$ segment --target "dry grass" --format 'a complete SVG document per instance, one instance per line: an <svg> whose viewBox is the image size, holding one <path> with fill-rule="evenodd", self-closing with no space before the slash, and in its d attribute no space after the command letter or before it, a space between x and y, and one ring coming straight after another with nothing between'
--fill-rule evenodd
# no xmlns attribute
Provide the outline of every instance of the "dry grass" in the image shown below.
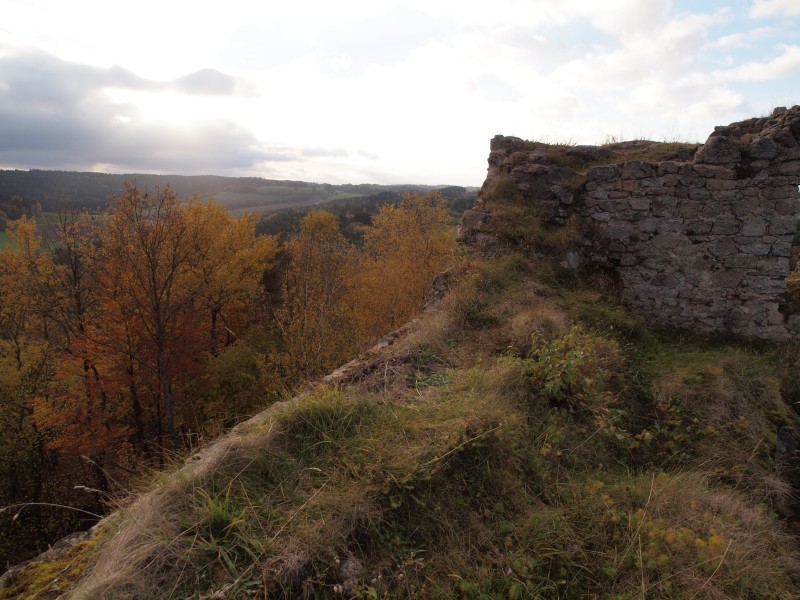
<svg viewBox="0 0 800 600"><path fill-rule="evenodd" d="M71 598L91 600L117 594L132 597L146 597L156 582L140 575L145 572L158 572L170 565L184 564L185 548L175 543L186 533L175 518L186 498L209 481L214 474L228 465L250 460L253 452L269 442L276 433L272 426L276 418L298 404L302 399L297 398L291 401L274 405L250 421L242 424L229 434L215 442L152 490L138 497L130 506L122 508L107 527L113 530L113 537L104 547L101 555L91 572L83 579L72 594Z"/></svg>
<svg viewBox="0 0 800 600"><path fill-rule="evenodd" d="M493 600L500 598L796 598L800 557L775 510L787 499L787 484L776 471L770 454L776 428L790 417L778 360L731 343L706 348L700 340L664 337L636 322L579 278L565 280L518 255L508 255L492 261L472 261L441 308L411 325L404 336L349 373L350 388L320 387L300 398L270 408L123 508L107 527L111 536L91 573L75 588L72 598L410 598Z"/></svg>

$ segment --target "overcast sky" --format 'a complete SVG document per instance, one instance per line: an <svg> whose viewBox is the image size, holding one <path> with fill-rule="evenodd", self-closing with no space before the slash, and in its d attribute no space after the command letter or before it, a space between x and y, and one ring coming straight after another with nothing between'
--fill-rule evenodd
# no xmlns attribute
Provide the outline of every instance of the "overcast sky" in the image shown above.
<svg viewBox="0 0 800 600"><path fill-rule="evenodd" d="M704 141L715 125L769 113L772 107L800 104L800 0L601 0L352 0L180 1L4 0L0 25L0 167L159 173L245 175L313 181L479 185L485 177L489 138L498 133L553 142L602 143L613 138Z"/></svg>

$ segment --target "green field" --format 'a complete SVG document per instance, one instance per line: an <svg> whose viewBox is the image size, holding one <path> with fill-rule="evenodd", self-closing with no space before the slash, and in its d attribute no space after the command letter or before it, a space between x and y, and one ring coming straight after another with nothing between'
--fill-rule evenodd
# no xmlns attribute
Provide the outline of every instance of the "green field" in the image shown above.
<svg viewBox="0 0 800 600"><path fill-rule="evenodd" d="M36 221L41 235L46 239L50 239L54 237L55 231L55 227L59 221L58 213L54 212L43 212L41 216L36 218ZM7 231L2 231L0 234L0 249L3 249L13 244L12 243Z"/></svg>

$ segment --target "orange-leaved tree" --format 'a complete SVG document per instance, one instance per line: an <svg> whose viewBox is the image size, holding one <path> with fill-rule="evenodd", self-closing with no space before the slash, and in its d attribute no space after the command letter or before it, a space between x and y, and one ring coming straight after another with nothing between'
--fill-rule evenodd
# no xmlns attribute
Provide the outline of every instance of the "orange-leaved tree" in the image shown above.
<svg viewBox="0 0 800 600"><path fill-rule="evenodd" d="M423 308L435 276L445 270L452 259L455 243L455 232L443 197L436 191L423 196L415 193L405 193L399 205L384 205L374 218L364 237L364 246L351 278L353 282L351 296L362 343L367 343L401 325Z"/></svg>
<svg viewBox="0 0 800 600"><path fill-rule="evenodd" d="M103 318L131 329L132 335L137 338L135 362L155 377L156 385L150 390L164 419L167 434L174 444L178 443L175 421L174 378L179 374L190 372L191 360L196 351L197 340L194 307L196 296L195 281L190 275L190 259L194 247L193 230L177 195L168 187L150 192L127 182L125 192L116 198L113 210L104 224L102 239L99 279L104 293ZM103 342L118 350L122 341L118 337L105 335Z"/></svg>

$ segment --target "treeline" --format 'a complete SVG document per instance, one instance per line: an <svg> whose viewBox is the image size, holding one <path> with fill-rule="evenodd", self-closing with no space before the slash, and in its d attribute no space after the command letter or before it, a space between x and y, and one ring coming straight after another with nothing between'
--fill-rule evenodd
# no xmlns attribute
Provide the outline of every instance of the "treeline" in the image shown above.
<svg viewBox="0 0 800 600"><path fill-rule="evenodd" d="M332 200L325 203L323 208L337 216L342 233L351 241L359 243L373 218L385 205L398 205L407 193L420 193L412 190L404 192L387 189L361 196ZM261 215L256 224L256 230L259 234L274 235L289 235L298 232L303 218L312 208L294 208L275 211ZM440 197L442 206L448 208L455 220L459 220L462 213L473 206L477 199L477 192L461 186L448 186L434 190ZM365 186L340 186L344 188L360 189Z"/></svg>
<svg viewBox="0 0 800 600"><path fill-rule="evenodd" d="M0 253L0 507L10 507L0 514L0 565L26 557L61 536L86 525L87 513L101 515L108 499L147 469L161 466L279 398L299 382L332 370L421 309L433 277L449 264L455 238L445 200L439 194L407 195L397 204L383 206L373 218L358 247L346 239L334 214L315 210L303 216L295 236L257 236L254 217L232 218L222 206L195 198L182 202L169 187L149 193L129 183L103 216L61 210L55 238L45 244L32 221L24 217L14 222L8 233L15 244Z"/></svg>
<svg viewBox="0 0 800 600"><path fill-rule="evenodd" d="M114 174L40 170L27 170L0 170L0 197L10 198L15 196L37 202L45 212L54 212L65 206L96 211L108 208L109 198L119 195L125 188L125 182L135 179L139 187L152 189L169 185L180 196L214 197L228 209L268 211L289 207L309 206L336 200L337 196L353 196L366 197L388 192L398 196L404 193L428 193L435 187L419 185L331 184L266 179L258 177L229 177L210 175L185 176L149 174ZM452 188L440 188L447 198Z"/></svg>
<svg viewBox="0 0 800 600"><path fill-rule="evenodd" d="M30 198L40 203L45 211L53 212L65 206L98 210L108 207L110 197L114 197L125 189L125 182L135 179L140 187L163 188L169 185L180 195L198 195L202 197L215 196L223 192L253 192L262 186L274 183L287 183L299 187L309 185L303 182L278 182L255 177L187 176L148 174L114 174L30 169L32 170L0 170L0 195Z"/></svg>
<svg viewBox="0 0 800 600"><path fill-rule="evenodd" d="M31 218L41 216L42 208L40 203L24 199L18 196L4 197L0 195L0 231L5 231L9 221L16 220L24 216Z"/></svg>

